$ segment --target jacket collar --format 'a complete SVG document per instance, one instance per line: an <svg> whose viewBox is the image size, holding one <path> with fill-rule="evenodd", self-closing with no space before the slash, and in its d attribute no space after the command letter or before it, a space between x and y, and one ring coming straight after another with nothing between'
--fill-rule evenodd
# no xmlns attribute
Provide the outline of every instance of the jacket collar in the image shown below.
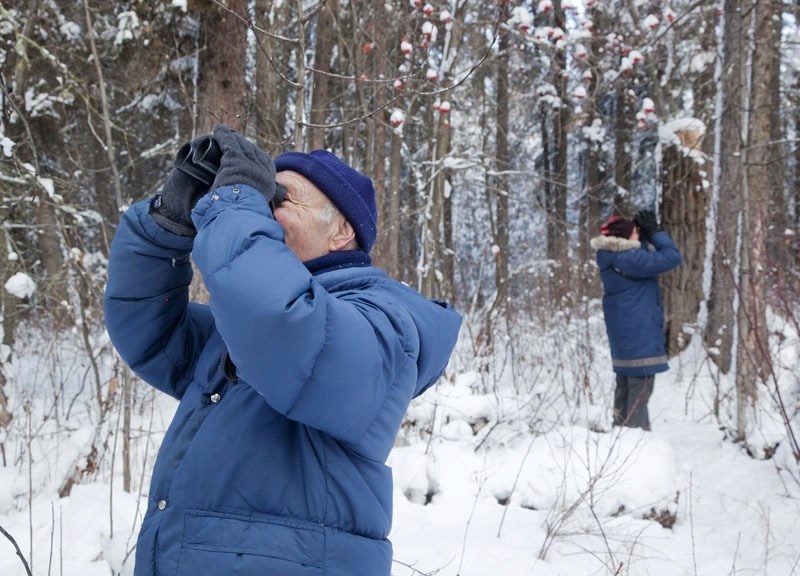
<svg viewBox="0 0 800 576"><path fill-rule="evenodd" d="M371 266L372 263L369 254L360 250L350 250L346 251L332 252L323 256L304 262L304 264L311 274L315 276L322 273L352 267L362 267Z"/></svg>
<svg viewBox="0 0 800 576"><path fill-rule="evenodd" d="M620 252L628 250L641 248L642 245L640 241L610 236L605 236L601 235L593 238L590 241L590 246L595 250L606 250L616 252Z"/></svg>

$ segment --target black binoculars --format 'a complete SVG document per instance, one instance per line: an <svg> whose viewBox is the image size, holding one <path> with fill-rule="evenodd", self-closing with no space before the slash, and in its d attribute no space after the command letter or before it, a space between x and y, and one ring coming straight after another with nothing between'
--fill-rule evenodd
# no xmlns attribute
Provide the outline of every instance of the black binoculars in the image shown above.
<svg viewBox="0 0 800 576"><path fill-rule="evenodd" d="M209 186L213 183L219 169L222 152L216 140L209 134L191 142L184 144L177 153L174 165L177 169ZM275 193L271 203L274 206L281 203L285 197L286 191L285 187L277 183Z"/></svg>

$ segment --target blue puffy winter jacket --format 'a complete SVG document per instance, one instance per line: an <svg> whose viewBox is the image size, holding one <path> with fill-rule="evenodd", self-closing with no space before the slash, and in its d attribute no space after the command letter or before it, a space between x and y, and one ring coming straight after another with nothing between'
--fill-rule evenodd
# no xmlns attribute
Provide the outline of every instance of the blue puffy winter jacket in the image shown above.
<svg viewBox="0 0 800 576"><path fill-rule="evenodd" d="M121 356L143 380L181 401L161 446L151 480L148 509L138 536L135 575L202 575L377 576L390 574L392 490L391 470L384 464L410 400L435 382L445 368L456 341L462 317L447 305L428 300L370 265L368 255L357 251L332 254L327 268L314 274L284 245L282 227L274 220L263 196L247 186L221 188L201 199L192 215L198 231L194 239L173 235L161 229L148 214L148 202L137 203L126 212L112 244L105 307L107 330ZM191 276L190 251L210 293L210 305L188 303Z"/></svg>
<svg viewBox="0 0 800 576"><path fill-rule="evenodd" d="M591 247L597 250L596 257L604 290L603 305L605 321L614 369L616 373L634 376L650 375L668 370L664 329L664 315L657 276L676 267L682 262L682 256L667 232L658 230L649 239L654 249L648 249L647 244L638 241L610 236L599 236L591 240Z"/></svg>

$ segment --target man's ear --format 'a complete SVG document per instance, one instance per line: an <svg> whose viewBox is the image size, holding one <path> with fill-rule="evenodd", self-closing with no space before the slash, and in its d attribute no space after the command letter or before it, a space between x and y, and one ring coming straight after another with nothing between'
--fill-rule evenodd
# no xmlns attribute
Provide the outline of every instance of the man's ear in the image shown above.
<svg viewBox="0 0 800 576"><path fill-rule="evenodd" d="M335 226L335 230L329 242L329 250L333 252L353 249L357 249L358 245L355 237L355 233L351 224L343 216Z"/></svg>

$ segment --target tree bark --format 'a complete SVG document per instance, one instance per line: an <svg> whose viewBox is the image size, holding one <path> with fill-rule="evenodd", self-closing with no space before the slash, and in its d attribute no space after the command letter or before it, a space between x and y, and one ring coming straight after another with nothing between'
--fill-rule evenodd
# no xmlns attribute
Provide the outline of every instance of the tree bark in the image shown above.
<svg viewBox="0 0 800 576"><path fill-rule="evenodd" d="M389 242L389 232L397 222L390 219L390 205L393 194L391 184L387 184L387 167L390 163L387 155L391 154L393 136L389 127L389 111L380 109L390 98L389 84L385 81L373 83L371 89L374 100L373 107L379 111L368 119L372 136L368 157L370 160L366 167L370 172L375 187L378 216L378 236L372 252L373 261L379 266L383 267L387 260L391 261ZM392 78L396 69L389 56L392 50L393 27L384 2L379 2L372 6L371 17L366 27L368 32L362 37L361 51L365 59L369 77L375 79Z"/></svg>
<svg viewBox="0 0 800 576"><path fill-rule="evenodd" d="M283 151L285 139L287 135L288 105L290 100L291 84L285 76L292 58L292 45L289 41L277 39L264 32L255 31L256 47L254 79L255 87L253 124L258 138L258 143L271 154L276 155ZM255 11L258 28L268 31L284 31L283 37L291 34L291 3L285 2L276 4L271 0L255 0Z"/></svg>
<svg viewBox="0 0 800 576"><path fill-rule="evenodd" d="M740 301L738 315L737 369L736 380L738 414L737 425L737 438L745 440L748 430L748 414L758 398L758 384L764 382L768 375L770 361L766 323L766 298L769 273L765 265L767 261L767 225L772 183L770 172L773 168L773 150L777 145L772 140L774 76L778 74L780 35L776 33L774 19L777 14L773 1L756 2L748 20L753 17L752 28L753 32L746 71L752 75L747 97L749 115L746 145L742 159L745 165L743 220L744 241L741 245L740 284Z"/></svg>
<svg viewBox="0 0 800 576"><path fill-rule="evenodd" d="M682 254L685 261L680 267L661 277L665 318L665 329L668 355L673 356L685 349L691 340L691 333L683 330L684 325L692 325L696 320L703 294L701 281L705 259L706 194L700 164L687 153L691 151L679 145L670 145L662 152L662 173L663 191L661 211L662 227L669 232ZM699 150L694 149L692 153L699 154Z"/></svg>
<svg viewBox="0 0 800 576"><path fill-rule="evenodd" d="M312 99L309 114L310 126L308 131L309 149L319 149L325 147L325 138L326 130L323 126L327 123L331 105L331 96L330 92L333 50L336 42L335 14L339 3L335 0L327 0L320 8L316 20L316 42L314 54L314 69L320 72L315 72L312 78Z"/></svg>
<svg viewBox="0 0 800 576"><path fill-rule="evenodd" d="M217 124L225 124L241 132L245 132L249 120L245 112L245 106L247 93L245 80L247 37L248 0L228 0L226 8L210 0L190 0L190 10L199 16L201 30L198 87L198 114L197 121L198 133L210 133Z"/></svg>
<svg viewBox="0 0 800 576"><path fill-rule="evenodd" d="M711 357L723 373L728 373L732 365L733 338L735 325L733 304L736 296L735 269L737 259L736 244L740 225L739 218L742 212L741 189L743 174L741 164L743 111L741 102L743 85L743 56L742 49L745 39L741 11L743 7L741 0L726 0L724 10L725 17L723 47L723 75L718 89L722 90L722 110L718 111L720 119L717 148L719 152L719 181L715 184L719 189L718 203L713 208L716 212L716 235L713 262L711 289L708 299L708 320L705 336L707 346L712 352Z"/></svg>
<svg viewBox="0 0 800 576"><path fill-rule="evenodd" d="M614 163L614 186L613 205L616 214L626 215L631 212L630 194L632 185L632 163L630 147L632 142L632 133L634 125L635 112L633 104L629 95L627 81L620 79L617 83L616 103L614 120L615 124Z"/></svg>
<svg viewBox="0 0 800 576"><path fill-rule="evenodd" d="M570 101L567 91L567 66L565 50L556 50L552 57L552 66L551 75L558 100L564 104L552 111L551 133L553 144L552 154L551 191L553 195L552 210L548 210L546 216L547 240L547 257L554 269L551 276L550 289L551 298L557 307L562 302L562 298L571 286L569 268L567 259L568 249L567 220L567 187L568 181L567 160L568 152L567 148ZM554 25L566 31L566 21L560 0L554 2Z"/></svg>
<svg viewBox="0 0 800 576"><path fill-rule="evenodd" d="M509 77L509 49L511 44L510 33L502 26L499 31L497 66L495 79L497 94L495 142L495 161L497 173L495 196L496 213L495 218L495 289L496 293L493 311L500 314L509 313L509 283L510 279L509 264L510 245L509 234L509 202L510 186L509 171L511 167L509 145L510 111L508 75Z"/></svg>
<svg viewBox="0 0 800 576"><path fill-rule="evenodd" d="M400 197L402 182L402 135L394 129L391 133L390 170L390 175L387 193L384 197L384 210L385 218L382 227L382 235L385 247L381 251L381 261L383 266L389 274L395 277L401 277L400 254L402 219Z"/></svg>

